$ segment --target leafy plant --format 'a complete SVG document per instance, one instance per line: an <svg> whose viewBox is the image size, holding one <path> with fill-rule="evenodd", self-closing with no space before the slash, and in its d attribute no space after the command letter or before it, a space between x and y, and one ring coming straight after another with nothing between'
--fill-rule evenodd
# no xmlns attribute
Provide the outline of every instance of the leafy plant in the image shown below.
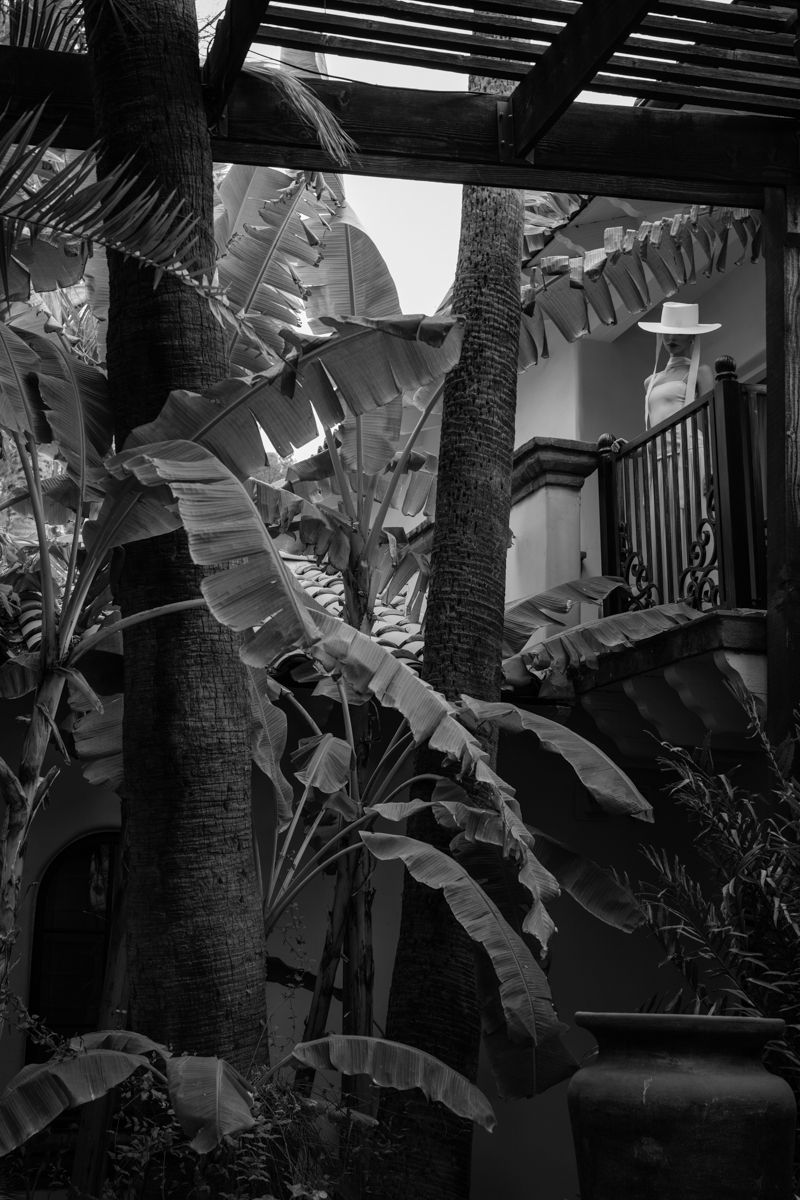
<svg viewBox="0 0 800 1200"><path fill-rule="evenodd" d="M766 1062L800 1094L800 788L792 772L800 731L796 729L778 748L771 745L762 728L754 705L749 710L769 772L769 786L760 793L737 787L728 776L715 773L709 752L696 756L674 747L664 765L677 777L670 792L698 826L693 844L706 863L710 878L701 883L679 858L671 861L666 853L649 847L644 852L655 870L658 881L640 884L638 894L648 925L665 950L669 961L683 974L692 997L690 1012L781 1018L786 1022L785 1038L768 1046ZM672 1003L673 1009L685 1002L680 993Z"/></svg>
<svg viewBox="0 0 800 1200"><path fill-rule="evenodd" d="M110 1166L103 1193L107 1200L145 1195L155 1187L161 1195L181 1196L191 1192L252 1199L267 1194L282 1198L302 1196L323 1200L327 1190L350 1166L331 1134L359 1122L366 1128L370 1122L327 1101L300 1096L285 1081L265 1080L249 1085L223 1060L171 1055L167 1048L131 1032L100 1032L61 1046L52 1062L20 1073L0 1098L0 1185L5 1196L30 1195L39 1187L68 1184L61 1155L48 1154L46 1134L48 1119L55 1114L53 1096L78 1104L100 1094L118 1078L116 1103L110 1115ZM66 1096L60 1093L64 1080L69 1081ZM462 1092L470 1086L461 1080Z"/></svg>

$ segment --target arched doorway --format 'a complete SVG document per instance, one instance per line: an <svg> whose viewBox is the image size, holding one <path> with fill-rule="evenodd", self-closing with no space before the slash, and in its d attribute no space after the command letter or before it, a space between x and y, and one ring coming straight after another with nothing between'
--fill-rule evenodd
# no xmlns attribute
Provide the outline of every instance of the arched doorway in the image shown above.
<svg viewBox="0 0 800 1200"><path fill-rule="evenodd" d="M59 853L44 873L38 891L35 913L31 966L29 1008L55 1033L68 1037L96 1029L109 939L116 853L119 836L116 831L103 831L83 837ZM26 1055L26 1062L40 1061L48 1056L29 1040Z"/></svg>

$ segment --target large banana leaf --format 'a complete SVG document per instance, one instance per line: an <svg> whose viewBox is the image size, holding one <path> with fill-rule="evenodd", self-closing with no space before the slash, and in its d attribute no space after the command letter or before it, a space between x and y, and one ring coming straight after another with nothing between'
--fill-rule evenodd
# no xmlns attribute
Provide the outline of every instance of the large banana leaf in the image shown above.
<svg viewBox="0 0 800 1200"><path fill-rule="evenodd" d="M415 392L423 385L446 374L459 360L464 330L463 317L398 317L373 320L360 317L325 317L323 322L339 335L334 338L295 339L300 354L291 364L291 370L301 385L305 399L316 407L329 404L330 382L334 384L352 414L359 415L381 407L397 397ZM281 385L294 395L293 380L287 368Z"/></svg>
<svg viewBox="0 0 800 1200"><path fill-rule="evenodd" d="M306 228L318 243L326 234L325 220L331 212L306 185L305 172L290 172L274 168L233 165L218 188L224 210L215 222L215 233L221 256L218 262L219 281L237 310L242 310L255 322L259 335L266 344L279 351L282 345L280 330L284 325L301 326L303 315L303 288L296 271L301 264L312 265L319 259L319 252L308 238ZM251 371L262 371L267 361L238 340L233 351L233 364Z"/></svg>
<svg viewBox="0 0 800 1200"><path fill-rule="evenodd" d="M248 667L247 672L251 716L250 729L251 752L253 760L272 782L276 792L278 815L278 829L284 829L291 820L293 793L292 787L281 771L280 762L286 745L287 731L287 719L285 713L272 702L270 678L262 668Z"/></svg>
<svg viewBox="0 0 800 1200"><path fill-rule="evenodd" d="M351 748L348 742L329 733L302 739L298 747L291 756L293 762L300 764L300 769L296 769L295 775L304 784L315 787L328 794L332 794L347 786L349 782L353 756Z"/></svg>
<svg viewBox="0 0 800 1200"><path fill-rule="evenodd" d="M505 607L503 634L503 654L509 656L521 651L536 630L548 624L563 624L554 614L567 614L578 603L600 603L617 588L630 589L624 579L617 577L601 576L570 581L527 598L510 603Z"/></svg>
<svg viewBox="0 0 800 1200"><path fill-rule="evenodd" d="M169 1057L165 1064L171 1104L185 1134L192 1139L190 1145L197 1153L210 1153L225 1136L253 1128L255 1122L252 1114L253 1100L244 1080L227 1061L213 1057Z"/></svg>
<svg viewBox="0 0 800 1200"><path fill-rule="evenodd" d="M88 246L72 238L59 238L53 241L40 237L34 240L24 235L17 243L12 254L11 263L21 269L25 278L17 282L13 299L29 301L31 290L40 293L73 286L81 280L88 253Z"/></svg>
<svg viewBox="0 0 800 1200"><path fill-rule="evenodd" d="M561 888L598 919L628 934L643 925L643 913L633 894L608 871L537 828L528 826L535 839L537 858L557 880Z"/></svg>
<svg viewBox="0 0 800 1200"><path fill-rule="evenodd" d="M38 399L32 377L41 367L41 358L6 324L0 321L0 425L15 433L31 432L41 442L48 441L47 425L40 415L37 420Z"/></svg>
<svg viewBox="0 0 800 1200"><path fill-rule="evenodd" d="M459 843L484 843L498 848L511 859L507 870L513 871L523 887L521 911L528 909L530 902L525 894L525 889L533 902L521 925L522 932L535 936L545 951L555 927L545 905L559 895L559 883L534 854L534 838L522 821L516 801L500 793L493 796L497 809L477 808L471 805L466 792L454 781L445 778L437 783L432 798L434 815L441 824L460 833Z"/></svg>
<svg viewBox="0 0 800 1200"><path fill-rule="evenodd" d="M82 533L85 546L90 551L100 536L105 537L107 550L130 542L151 538L181 528L181 519L178 513L166 506L171 497L166 489L140 494L131 508L127 501L132 499L122 491L123 485L113 479L105 482L106 497L97 517L84 522ZM123 503L124 511L118 506Z"/></svg>
<svg viewBox="0 0 800 1200"><path fill-rule="evenodd" d="M41 650L31 652L23 650L6 661L0 668L0 696L11 699L16 699L34 690L39 680L41 668Z"/></svg>
<svg viewBox="0 0 800 1200"><path fill-rule="evenodd" d="M477 996L480 1008L483 1042L499 1094L505 1099L525 1098L541 1093L572 1075L579 1065L565 1045L558 1029L538 1043L529 1038L523 1043L511 1036L503 1009L498 981L489 958L481 948L476 947L475 963ZM534 937L524 929L522 917L528 906L529 899L519 875L519 864L493 846L470 841L460 833L451 844L451 850L459 863L481 887L538 961L542 952Z"/></svg>
<svg viewBox="0 0 800 1200"><path fill-rule="evenodd" d="M58 339L26 330L22 335L41 360L36 377L45 415L51 431L51 440L56 440L69 468L72 479L80 479L83 462L94 473L102 473L103 459L111 449L113 438L113 420L106 377L100 370L65 352Z"/></svg>
<svg viewBox="0 0 800 1200"><path fill-rule="evenodd" d="M513 1041L541 1043L565 1029L558 1021L552 1007L549 985L541 969L523 940L507 923L496 906L464 868L457 862L433 847L410 838L395 835L360 832L371 854L383 861L402 860L414 878L430 887L442 890L451 911L472 939L480 944L489 956L498 981L503 1014Z"/></svg>
<svg viewBox="0 0 800 1200"><path fill-rule="evenodd" d="M132 430L125 443L125 450L171 441L190 440L213 418L219 416L220 404L197 394L184 390L177 390L170 393L164 406L155 420ZM265 465L266 456L252 415L246 405L235 409L200 439L200 445L207 447L239 480L247 479Z"/></svg>
<svg viewBox="0 0 800 1200"><path fill-rule="evenodd" d="M530 1038L520 1041L511 1035L504 1013L498 983L489 958L480 947L476 947L475 962L476 989L481 1018L482 1040L499 1095L505 1100L528 1098L541 1093L571 1077L578 1068L579 1064L567 1047L562 1035L567 1026L561 1026L537 1043Z"/></svg>
<svg viewBox="0 0 800 1200"><path fill-rule="evenodd" d="M367 1074L377 1086L404 1090L420 1088L428 1100L441 1102L458 1115L476 1122L489 1131L497 1124L494 1112L483 1094L464 1077L431 1055L413 1047L390 1041L360 1036L333 1035L319 1040L296 1044L292 1055L304 1065L319 1070L337 1070L346 1075Z"/></svg>
<svg viewBox="0 0 800 1200"><path fill-rule="evenodd" d="M537 714L525 711L505 702L485 702L463 695L464 719L469 720L469 713L476 724L485 721L495 722L501 730L512 733L528 731L535 733L543 749L561 755L572 767L585 787L605 811L615 815L626 815L652 822L652 807L622 770L597 747L570 729Z"/></svg>
<svg viewBox="0 0 800 1200"><path fill-rule="evenodd" d="M382 407L366 413L361 418L361 428L362 468L364 475L368 476L384 470L396 453L401 430L403 414L403 396L398 396ZM349 416L339 430L342 439L340 457L347 470L354 471L358 469L357 444L357 423L355 418ZM331 476L334 466L331 462Z"/></svg>
<svg viewBox="0 0 800 1200"><path fill-rule="evenodd" d="M123 761L122 728L124 705L124 698L122 694L101 697L102 709L98 710L88 702L83 694L70 684L69 695L70 714L62 727L73 734L76 752L82 763L83 776L91 783L117 791L123 786Z"/></svg>
<svg viewBox="0 0 800 1200"><path fill-rule="evenodd" d="M255 483L255 499L257 507L267 526L280 529L283 535L299 538L303 554L312 553L320 560L323 556L338 570L343 570L349 565L351 554L350 536L352 531L350 524L340 513L322 504L317 505L285 487L279 487L257 479Z"/></svg>
<svg viewBox="0 0 800 1200"><path fill-rule="evenodd" d="M140 1055L154 1053L166 1060L172 1053L166 1046L153 1040L142 1034L126 1030L103 1030L84 1034L72 1039L71 1046L82 1049L107 1049Z"/></svg>
<svg viewBox="0 0 800 1200"><path fill-rule="evenodd" d="M11 1081L0 1099L0 1155L7 1154L43 1129L66 1109L97 1099L126 1079L140 1067L149 1068L151 1064L142 1054L121 1052L109 1049L89 1049L72 1057L24 1067Z"/></svg>
<svg viewBox="0 0 800 1200"><path fill-rule="evenodd" d="M357 693L371 692L382 705L396 709L407 719L416 744L427 741L430 747L458 762L462 770L475 773L479 780L506 788L488 766L488 755L474 736L455 718L453 706L383 646L337 618L316 612L312 618L320 636L313 649L313 655L328 670L339 669L346 680Z"/></svg>
<svg viewBox="0 0 800 1200"><path fill-rule="evenodd" d="M330 229L324 234L323 259L318 268L299 267L298 274L308 291L305 307L308 320L315 332L324 332L324 326L316 323L329 314L367 315L374 318L388 317L401 312L396 287L385 261L351 206L347 204L339 208L330 219Z"/></svg>
<svg viewBox="0 0 800 1200"><path fill-rule="evenodd" d="M246 638L240 651L243 661L252 666L266 666L287 650L311 646L318 638L300 588L286 568L244 485L212 453L193 442L173 441L137 450L124 451L109 462L109 469L117 474L134 476L147 487L166 483L177 502L194 561L205 566L220 566L237 559L234 565L205 578L200 586L210 609L219 622L238 630L261 628Z"/></svg>
<svg viewBox="0 0 800 1200"><path fill-rule="evenodd" d="M641 610L617 614L568 628L522 651L504 664L504 670L512 671L518 662L544 671L554 665L561 671L583 667L594 669L601 654L629 649L648 638L700 618L703 614L682 602L677 602Z"/></svg>

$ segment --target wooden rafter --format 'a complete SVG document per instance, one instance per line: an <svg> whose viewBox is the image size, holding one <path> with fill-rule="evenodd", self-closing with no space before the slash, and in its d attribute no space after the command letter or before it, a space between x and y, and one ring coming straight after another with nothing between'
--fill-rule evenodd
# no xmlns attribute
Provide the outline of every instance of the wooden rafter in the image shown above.
<svg viewBox="0 0 800 1200"><path fill-rule="evenodd" d="M357 0L326 0L324 13L320 13L317 0L293 0L291 8L272 1L268 18L257 40L267 41L267 30L276 28L315 29L320 32L344 33L344 28L331 23L331 14L338 12L351 13L357 7L359 16L350 16L346 28L367 40L383 40L389 28L385 21L404 26L417 45L434 45L434 36L444 46L455 46L446 39L446 30L460 31L485 36L471 43L472 49L505 58L504 43L518 39L527 47L529 61L557 36L560 26L530 16L530 6L513 3L508 13L488 8L492 0L482 0L480 9L453 9L437 2L421 3L416 0ZM789 34L783 34L779 43L774 39L784 26L773 21L768 46L770 53L752 49L750 34L731 32L721 20L714 28L720 44L690 43L683 39L675 49L682 61L751 71L757 74L790 74L798 70ZM663 40L648 39L638 34L626 41L622 52L641 58L664 59L668 47ZM724 14L744 12L772 15L772 11L722 7L717 4L716 11ZM504 39L502 44L488 42L485 35ZM315 9L316 24L310 14L303 16L303 9ZM661 23L674 32L674 25L659 17ZM647 29L650 18L645 18L641 29ZM755 25L752 31L762 32L761 26ZM748 49L738 45L738 40L744 42ZM374 20L385 22L375 26Z"/></svg>
<svg viewBox="0 0 800 1200"><path fill-rule="evenodd" d="M343 123L360 148L351 166L353 173L661 199L760 207L765 186L800 184L795 122L741 114L703 113L574 104L539 143L535 167L524 160L500 161L495 97L478 94L413 91L314 78L307 84ZM267 81L250 74L240 76L228 99L226 137L213 137L214 159L264 165L331 169L331 163L296 116L292 115ZM90 145L95 137L91 91L86 60L80 56L0 47L0 109L9 104L0 135L14 118L40 101L40 80L46 79L50 93L42 132L65 122L59 139L77 149Z"/></svg>
<svg viewBox="0 0 800 1200"><path fill-rule="evenodd" d="M203 83L209 111L215 123L222 112L266 12L269 0L227 0L225 12L218 24L203 70Z"/></svg>
<svg viewBox="0 0 800 1200"><path fill-rule="evenodd" d="M583 0L582 4L534 66L511 94L511 103L514 125L514 146L517 157L527 156L540 139L553 125L606 62L644 15L650 0Z"/></svg>
<svg viewBox="0 0 800 1200"><path fill-rule="evenodd" d="M520 80L551 51L555 40L567 36L565 21L581 12L574 0L476 0L478 8L453 8L437 0L327 0L322 10L315 0L273 0L255 41L453 71ZM800 96L800 69L794 50L797 10L711 3L706 0L662 0L656 10L645 14L637 27L590 81L592 90L661 101L797 117Z"/></svg>

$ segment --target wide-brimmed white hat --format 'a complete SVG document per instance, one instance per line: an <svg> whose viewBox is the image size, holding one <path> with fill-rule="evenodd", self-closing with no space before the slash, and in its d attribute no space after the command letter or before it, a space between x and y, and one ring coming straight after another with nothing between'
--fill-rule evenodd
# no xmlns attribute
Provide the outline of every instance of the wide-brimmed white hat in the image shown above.
<svg viewBox="0 0 800 1200"><path fill-rule="evenodd" d="M667 334L672 333L690 335L706 333L713 331L721 327L720 323L712 323L700 324L699 319L699 305L670 302L665 302L662 307L661 323L638 321L639 327L648 332Z"/></svg>

